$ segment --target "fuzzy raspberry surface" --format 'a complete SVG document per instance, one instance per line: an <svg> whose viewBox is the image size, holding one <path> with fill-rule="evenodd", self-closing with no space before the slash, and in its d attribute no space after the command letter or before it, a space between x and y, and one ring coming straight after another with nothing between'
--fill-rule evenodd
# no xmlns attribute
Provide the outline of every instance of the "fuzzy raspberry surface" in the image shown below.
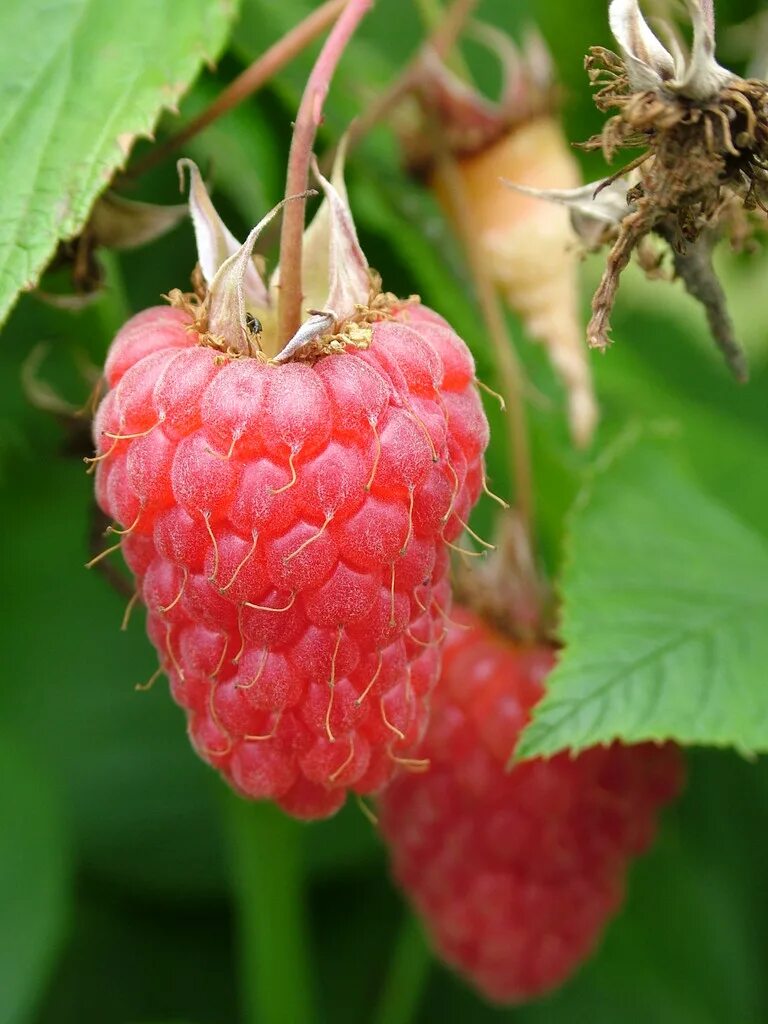
<svg viewBox="0 0 768 1024"><path fill-rule="evenodd" d="M148 631L177 702L185 709L192 744L244 797L274 799L288 812L303 818L327 817L340 807L348 790L363 794L379 790L424 734L429 696L439 673L444 622L450 603L446 542L457 538L481 489L488 427L475 386L474 363L465 345L439 316L417 303L374 325L370 348L277 367L251 358L231 358L201 343L184 312L168 307L151 308L130 319L113 341L104 370L109 389L95 416L97 501L123 532L122 549L148 613Z"/></svg>
<svg viewBox="0 0 768 1024"><path fill-rule="evenodd" d="M683 780L683 761L676 746L647 744L590 749L573 758L566 754L520 763L507 773L504 768L553 665L555 656L549 648L520 648L491 630L474 614L456 607L445 648L442 675L434 694L429 728L417 754L431 762L425 774L397 777L382 795L379 805L381 828L391 850L394 874L424 921L438 952L493 1002L523 1003L558 986L589 956L607 922L621 905L628 863L653 842L658 809L677 795Z"/></svg>

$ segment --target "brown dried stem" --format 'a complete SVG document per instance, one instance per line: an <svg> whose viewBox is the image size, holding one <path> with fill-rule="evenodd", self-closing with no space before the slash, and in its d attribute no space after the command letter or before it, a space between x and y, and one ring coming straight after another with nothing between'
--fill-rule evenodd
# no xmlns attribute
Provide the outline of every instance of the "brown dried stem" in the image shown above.
<svg viewBox="0 0 768 1024"><path fill-rule="evenodd" d="M704 307L711 334L735 378L744 384L748 379L748 369L745 355L735 337L733 323L728 312L725 294L715 272L712 262L712 250L719 237L713 232L702 234L695 242L689 243L682 252L674 248L674 232L659 224L655 231L667 241L672 249L675 272L682 281L688 293Z"/></svg>
<svg viewBox="0 0 768 1024"><path fill-rule="evenodd" d="M289 155L285 197L294 196L306 192L309 178L309 168L317 129L321 123L323 106L333 74L350 38L364 15L372 5L373 0L349 0L328 38L314 66L304 91L295 123ZM302 247L306 201L302 199L288 205L285 210L280 240L279 264L280 268L280 290L278 304L278 344L281 349L293 336L301 324L302 286Z"/></svg>
<svg viewBox="0 0 768 1024"><path fill-rule="evenodd" d="M135 179L161 163L170 156L180 147L215 121L261 89L271 78L300 53L320 34L327 28L345 7L347 0L327 0L260 56L228 86L218 96L204 111L133 165L124 175L124 179Z"/></svg>

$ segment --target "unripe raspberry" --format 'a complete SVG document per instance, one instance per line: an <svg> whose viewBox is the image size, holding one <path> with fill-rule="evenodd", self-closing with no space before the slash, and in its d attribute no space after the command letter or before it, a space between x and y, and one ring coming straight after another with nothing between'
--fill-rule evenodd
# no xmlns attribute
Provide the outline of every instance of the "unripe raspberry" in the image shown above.
<svg viewBox="0 0 768 1024"><path fill-rule="evenodd" d="M109 390L96 415L97 495L101 507L125 532L122 548L148 612L148 630L177 701L186 711L193 745L243 796L273 798L294 815L316 818L337 811L349 790L364 794L380 788L423 735L429 696L439 671L443 618L451 602L445 544L457 538L482 486L487 427L474 384L474 364L464 344L441 318L417 302L395 305L372 326L369 347L278 365L212 347L196 332L189 312L160 307L140 313L124 326L111 346L105 370Z"/></svg>
<svg viewBox="0 0 768 1024"><path fill-rule="evenodd" d="M437 951L491 1000L506 1003L524 1002L557 987L589 956L605 926L621 905L628 863L652 843L659 808L679 793L684 769L677 747L652 745L596 747L571 758L566 752L548 760L537 759L505 768L554 663L554 652L546 647L520 647L488 628L475 614L455 608L458 624L449 630L441 679L433 697L430 725L417 755L430 761L424 774L397 777L379 800L381 828L390 848L395 876L425 923Z"/></svg>
<svg viewBox="0 0 768 1024"><path fill-rule="evenodd" d="M424 131L424 124L404 125L403 143L410 166L428 182L445 213L461 235L469 231L487 273L534 338L542 342L567 391L571 432L579 445L590 441L597 419L597 409L581 322L578 274L579 246L566 208L525 193L526 189L572 189L582 183L579 170L554 108L551 61L541 38L530 33L524 48L518 49L509 37L488 25L475 26L478 38L501 59L504 87L500 99L494 103L460 79L428 49L421 61L420 94L433 131ZM448 170L434 143L434 128L439 126L441 146L453 154ZM507 182L524 188L513 191Z"/></svg>
<svg viewBox="0 0 768 1024"><path fill-rule="evenodd" d="M459 158L456 162L472 223L489 271L510 307L520 316L531 336L545 344L555 369L567 390L572 434L581 445L589 441L595 427L597 411L580 312L579 268L580 250L566 208L510 189L504 182L539 188L576 188L582 179L560 123L551 115L542 115L515 127L482 151ZM444 180L437 173L432 182L442 206L450 212L451 206Z"/></svg>

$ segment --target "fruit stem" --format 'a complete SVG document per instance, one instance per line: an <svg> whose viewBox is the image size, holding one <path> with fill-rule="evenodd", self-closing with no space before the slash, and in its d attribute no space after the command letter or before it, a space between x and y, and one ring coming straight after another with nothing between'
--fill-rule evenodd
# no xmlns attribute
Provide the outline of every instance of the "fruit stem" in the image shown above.
<svg viewBox="0 0 768 1024"><path fill-rule="evenodd" d="M350 38L364 15L372 7L373 0L349 0L330 33L313 68L304 91L295 122L288 162L285 197L298 195L308 189L309 167L317 129L321 122L323 106L333 74ZM278 305L278 342L280 351L297 331L301 323L302 289L302 247L306 201L302 199L287 204L284 213L279 252L280 286Z"/></svg>
<svg viewBox="0 0 768 1024"><path fill-rule="evenodd" d="M230 83L206 109L136 163L125 174L123 179L135 179L161 163L181 146L256 92L270 79L309 45L340 14L348 0L327 0L276 42Z"/></svg>
<svg viewBox="0 0 768 1024"><path fill-rule="evenodd" d="M436 157L436 170L443 180L460 240L465 251L477 298L494 352L496 367L500 377L509 417L509 443L507 447L511 477L515 485L515 504L529 547L533 552L533 491L530 446L524 400L524 376L511 339L498 295L489 273L468 212L470 207L455 159L449 151L437 125L432 124Z"/></svg>
<svg viewBox="0 0 768 1024"><path fill-rule="evenodd" d="M417 1013L425 984L429 976L432 963L432 958L422 930L414 915L407 911L397 936L393 953L376 1012L370 1024L409 1024Z"/></svg>
<svg viewBox="0 0 768 1024"><path fill-rule="evenodd" d="M308 939L305 917L306 898L303 889L302 826L270 804L248 802L227 791L225 799L231 863L232 886L239 940L239 973L244 1024L285 1024L286 1020L310 1024L315 1019Z"/></svg>

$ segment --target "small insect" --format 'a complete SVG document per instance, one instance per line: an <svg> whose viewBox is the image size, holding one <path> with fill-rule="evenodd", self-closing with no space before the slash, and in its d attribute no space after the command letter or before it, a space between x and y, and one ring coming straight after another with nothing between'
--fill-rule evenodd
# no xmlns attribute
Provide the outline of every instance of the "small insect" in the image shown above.
<svg viewBox="0 0 768 1024"><path fill-rule="evenodd" d="M262 325L258 318L246 311L245 317L246 325L249 331L253 334L260 334L262 331Z"/></svg>

